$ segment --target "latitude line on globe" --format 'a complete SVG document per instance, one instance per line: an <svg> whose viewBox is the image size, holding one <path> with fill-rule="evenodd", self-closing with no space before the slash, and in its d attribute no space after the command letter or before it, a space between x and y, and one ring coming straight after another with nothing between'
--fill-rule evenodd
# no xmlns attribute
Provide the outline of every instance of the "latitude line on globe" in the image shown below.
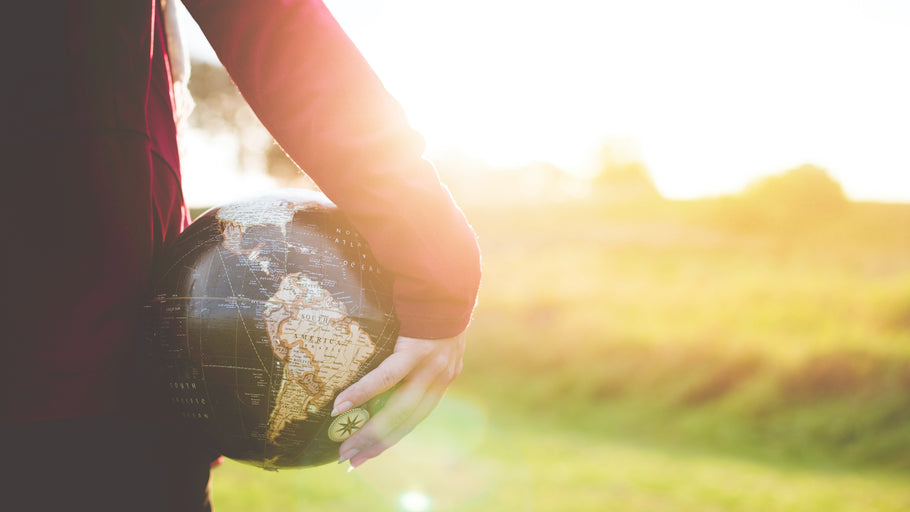
<svg viewBox="0 0 910 512"><path fill-rule="evenodd" d="M207 368L220 368L237 370L256 371L261 371L261 368L256 368L237 366L233 365L213 364L201 364L200 366Z"/></svg>

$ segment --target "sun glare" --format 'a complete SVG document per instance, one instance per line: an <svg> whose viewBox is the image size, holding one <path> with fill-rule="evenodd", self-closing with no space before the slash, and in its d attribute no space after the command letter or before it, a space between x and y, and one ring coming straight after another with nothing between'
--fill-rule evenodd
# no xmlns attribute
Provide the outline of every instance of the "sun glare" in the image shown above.
<svg viewBox="0 0 910 512"><path fill-rule="evenodd" d="M406 512L425 512L430 510L431 504L430 498L424 493L417 491L409 491L401 494L399 501L402 509Z"/></svg>
<svg viewBox="0 0 910 512"><path fill-rule="evenodd" d="M434 149L453 147L497 165L513 165L535 160L549 161L576 174L591 174L599 145L612 136L634 140L659 188L670 197L690 197L736 190L757 177L808 163L825 166L853 196L910 197L910 159L900 141L910 140L910 95L910 68L903 65L910 51L910 11L886 0L859 5L808 0L786 2L779 0L747 5L711 0L682 3L660 0L621 4L572 0L560 3L467 0L460 2L335 0L327 2Z"/></svg>
<svg viewBox="0 0 910 512"><path fill-rule="evenodd" d="M431 154L459 153L502 167L544 160L579 176L597 172L597 155L604 142L616 138L632 142L661 192L668 197L695 197L736 191L757 178L809 163L825 167L854 199L910 200L910 154L903 149L910 137L910 66L910 5L900 0L872 0L861 4L820 0L776 0L747 4L719 0L615 2L565 1L561 3L506 0L464 0L458 3L422 0L326 0L328 6L427 139ZM196 58L215 59L197 28L190 22L189 43Z"/></svg>

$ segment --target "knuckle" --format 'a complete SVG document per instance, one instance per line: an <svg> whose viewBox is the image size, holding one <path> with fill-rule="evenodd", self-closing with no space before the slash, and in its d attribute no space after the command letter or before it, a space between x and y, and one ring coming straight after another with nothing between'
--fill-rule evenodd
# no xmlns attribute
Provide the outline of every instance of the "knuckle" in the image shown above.
<svg viewBox="0 0 910 512"><path fill-rule="evenodd" d="M368 423L359 431L356 433L360 435L359 439L360 445L369 445L374 443L378 440L379 436L377 431L378 429L375 421L373 421Z"/></svg>
<svg viewBox="0 0 910 512"><path fill-rule="evenodd" d="M449 366L449 359L445 356L441 354L437 354L428 361L428 366L438 371L442 371Z"/></svg>
<svg viewBox="0 0 910 512"><path fill-rule="evenodd" d="M401 411L397 411L390 419L390 430L395 427L402 424L407 420L409 416L409 412L403 410Z"/></svg>
<svg viewBox="0 0 910 512"><path fill-rule="evenodd" d="M392 410L385 410L381 416L377 416L378 421L376 426L375 435L376 442L387 442L389 435L397 429L408 420L411 414L409 410L396 408Z"/></svg>
<svg viewBox="0 0 910 512"><path fill-rule="evenodd" d="M372 445L380 441L382 428L375 419L372 419L362 428L355 433L357 445L362 449L363 447ZM355 439L353 435L351 439Z"/></svg>
<svg viewBox="0 0 910 512"><path fill-rule="evenodd" d="M454 366L450 366L446 375L449 380L452 381L456 379L460 374L461 372L461 368L457 365L452 365Z"/></svg>
<svg viewBox="0 0 910 512"><path fill-rule="evenodd" d="M425 357L431 354L436 348L433 342L421 341L410 346L410 350L419 357Z"/></svg>
<svg viewBox="0 0 910 512"><path fill-rule="evenodd" d="M456 364L452 361L445 357L439 356L433 362L432 367L437 373L448 378L454 378L456 375Z"/></svg>
<svg viewBox="0 0 910 512"><path fill-rule="evenodd" d="M358 381L353 384L343 391L339 398L354 403L359 403L364 400L365 393L363 389L363 385L361 381Z"/></svg>
<svg viewBox="0 0 910 512"><path fill-rule="evenodd" d="M380 369L376 376L376 381L378 385L381 389L386 389L390 388L396 384L397 380L395 376L392 372L387 369Z"/></svg>
<svg viewBox="0 0 910 512"><path fill-rule="evenodd" d="M371 458L375 457L381 454L389 448L392 444L381 441L378 441L371 445L362 452L366 457Z"/></svg>

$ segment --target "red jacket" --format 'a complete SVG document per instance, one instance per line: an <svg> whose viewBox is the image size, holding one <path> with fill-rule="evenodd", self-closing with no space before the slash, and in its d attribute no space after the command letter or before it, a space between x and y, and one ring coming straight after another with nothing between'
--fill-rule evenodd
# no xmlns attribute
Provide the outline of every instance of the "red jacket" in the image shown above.
<svg viewBox="0 0 910 512"><path fill-rule="evenodd" d="M15 186L5 188L6 262L4 416L18 422L118 412L130 398L131 361L140 308L148 292L151 263L156 253L186 226L162 22L155 0L59 0L52 2L16 2L4 13L8 78L3 78L2 164ZM348 216L370 244L379 261L395 276L395 301L404 335L434 338L457 334L468 324L480 282L479 255L473 232L428 161L422 159L423 141L320 0L184 0L242 93L278 142Z"/></svg>

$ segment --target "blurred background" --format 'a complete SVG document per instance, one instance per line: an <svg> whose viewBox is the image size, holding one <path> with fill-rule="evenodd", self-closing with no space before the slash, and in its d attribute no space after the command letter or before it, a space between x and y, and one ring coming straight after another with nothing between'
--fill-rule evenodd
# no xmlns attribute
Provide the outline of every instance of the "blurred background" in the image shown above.
<svg viewBox="0 0 910 512"><path fill-rule="evenodd" d="M902 0L745 2L644 0L636 2L469 0L329 0L330 8L427 140L429 155L477 231L484 256L484 281L469 340L465 370L437 411L399 446L350 474L342 466L272 473L229 463L215 471L215 505L220 510L523 511L910 510L910 163L910 4ZM191 18L184 16L194 62L190 87L197 104L183 141L185 196L194 210L278 186L313 186L273 142L237 93Z"/></svg>

